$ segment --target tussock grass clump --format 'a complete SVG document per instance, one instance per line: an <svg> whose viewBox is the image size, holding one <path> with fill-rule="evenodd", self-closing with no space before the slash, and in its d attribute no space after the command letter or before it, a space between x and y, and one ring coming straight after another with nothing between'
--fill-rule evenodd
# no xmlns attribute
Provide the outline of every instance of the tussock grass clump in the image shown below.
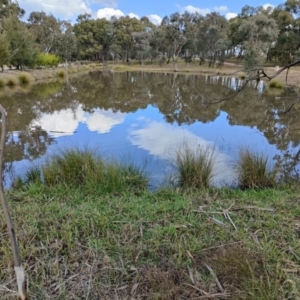
<svg viewBox="0 0 300 300"><path fill-rule="evenodd" d="M65 78L67 76L67 72L64 70L61 70L57 71L57 76L60 78Z"/></svg>
<svg viewBox="0 0 300 300"><path fill-rule="evenodd" d="M16 79L12 77L9 77L7 80L6 85L10 87L16 86L17 84Z"/></svg>
<svg viewBox="0 0 300 300"><path fill-rule="evenodd" d="M24 74L20 74L18 77L19 81L21 85L29 84L30 80L27 74L23 73Z"/></svg>
<svg viewBox="0 0 300 300"><path fill-rule="evenodd" d="M214 152L214 148L210 146L202 147L198 145L194 145L184 142L178 150L176 150L175 157L175 165L178 173L175 177L175 181L180 187L187 188L208 188L210 185L214 175L213 172L213 168L215 157Z"/></svg>
<svg viewBox="0 0 300 300"><path fill-rule="evenodd" d="M25 184L36 183L42 183L47 186L51 187L60 185L64 185L73 188L88 186L92 188L96 188L105 192L121 192L127 190L139 191L147 188L148 184L148 180L142 170L132 164L122 164L113 160L105 161L101 156L97 156L93 150L66 149L57 154L50 156L42 166L38 169L35 167L28 171L25 176L24 182Z"/></svg>
<svg viewBox="0 0 300 300"><path fill-rule="evenodd" d="M239 155L239 159L237 163L238 180L238 184L241 189L262 188L270 188L275 186L275 173L269 170L268 165L268 157L262 153L259 153L252 151L247 147L240 149Z"/></svg>
<svg viewBox="0 0 300 300"><path fill-rule="evenodd" d="M270 81L269 87L272 88L283 89L284 87L283 83L281 81L274 79Z"/></svg>

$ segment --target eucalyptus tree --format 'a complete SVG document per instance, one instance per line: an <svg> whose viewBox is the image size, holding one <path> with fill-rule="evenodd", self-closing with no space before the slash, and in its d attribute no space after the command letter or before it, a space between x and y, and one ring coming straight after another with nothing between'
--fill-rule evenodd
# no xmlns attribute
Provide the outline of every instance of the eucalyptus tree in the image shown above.
<svg viewBox="0 0 300 300"><path fill-rule="evenodd" d="M75 35L73 31L73 27L72 24L66 21L62 21L61 23L60 21L60 32L58 35L55 40L54 49L54 53L62 58L62 60L66 62L67 63L77 56L77 40Z"/></svg>
<svg viewBox="0 0 300 300"><path fill-rule="evenodd" d="M150 33L146 31L147 32L134 32L132 33L132 37L135 43L136 57L141 63L143 66L146 59L151 57L151 48L150 43L151 35Z"/></svg>
<svg viewBox="0 0 300 300"><path fill-rule="evenodd" d="M62 22L58 20L52 15L48 15L44 12L31 12L28 19L28 26L33 34L35 38L35 42L36 42L40 51L44 53L48 53L52 52L54 45L57 44L57 38L61 32L60 27Z"/></svg>
<svg viewBox="0 0 300 300"><path fill-rule="evenodd" d="M244 19L241 25L238 30L243 36L243 46L245 50L244 61L244 66L246 70L252 69L261 65L271 47L276 43L279 32L279 30L275 20L263 14L256 14Z"/></svg>
<svg viewBox="0 0 300 300"><path fill-rule="evenodd" d="M229 45L229 51L231 56L236 56L234 57L241 58L243 55L244 49L243 44L244 38L243 34L239 29L244 19L238 16L229 20L229 29L228 33Z"/></svg>
<svg viewBox="0 0 300 300"><path fill-rule="evenodd" d="M25 10L21 8L20 7L17 1L7 0L0 0L0 21L5 18L7 18L13 15L14 16L18 17L16 18L20 18L25 14Z"/></svg>
<svg viewBox="0 0 300 300"><path fill-rule="evenodd" d="M94 38L97 43L102 46L101 52L100 54L103 62L108 61L110 53L111 46L113 45L115 36L115 29L112 22L109 21L103 18L101 19L96 19L94 22L95 29L94 32Z"/></svg>
<svg viewBox="0 0 300 300"><path fill-rule="evenodd" d="M229 28L229 23L226 18L214 12L206 15L199 24L197 37L199 45L199 49L202 57L209 59L209 65L214 66L217 60L221 63L224 61L225 53L229 46L228 34Z"/></svg>
<svg viewBox="0 0 300 300"><path fill-rule="evenodd" d="M178 72L177 62L178 58L181 53L183 47L188 41L188 35L190 23L190 16L188 13L180 14L177 12L169 16L171 17L164 17L162 21L161 26L164 32L167 44L168 62L171 58L174 65L174 70Z"/></svg>
<svg viewBox="0 0 300 300"><path fill-rule="evenodd" d="M144 32L145 28L141 21L135 18L131 18L128 16L124 17L120 17L122 18L112 20L115 30L115 39L116 37L115 43L121 47L123 60L129 61L132 55L133 49L134 51L135 42L132 37L132 33L135 32Z"/></svg>
<svg viewBox="0 0 300 300"><path fill-rule="evenodd" d="M166 62L168 55L168 46L169 44L167 40L166 41L166 36L165 27L164 27L160 25L153 27L151 34L150 47L151 45L151 55L152 59L157 59L159 60L159 64L161 65L165 62Z"/></svg>
<svg viewBox="0 0 300 300"><path fill-rule="evenodd" d="M145 27L140 20L126 16L127 17L114 18L110 19L114 27L115 32L114 35L114 44L118 45L122 50L121 51L121 55L123 59L123 60L128 62L131 57L134 50L135 45L135 41L132 37L132 33L144 32L145 31Z"/></svg>
<svg viewBox="0 0 300 300"><path fill-rule="evenodd" d="M277 40L274 47L270 48L267 55L267 59L270 61L274 60L274 59L280 63L289 63L292 59L299 46L300 40L298 34L294 32L293 27L294 29L295 23L293 13L286 8L283 3L272 10L269 15L276 21L278 28L279 32Z"/></svg>
<svg viewBox="0 0 300 300"><path fill-rule="evenodd" d="M78 15L77 21L78 23L74 25L74 32L78 42L78 54L79 58L84 59L89 59L93 60L100 59L100 53L104 47L97 42L96 37L96 32L97 26L95 26L95 20L91 20L91 15L88 14Z"/></svg>

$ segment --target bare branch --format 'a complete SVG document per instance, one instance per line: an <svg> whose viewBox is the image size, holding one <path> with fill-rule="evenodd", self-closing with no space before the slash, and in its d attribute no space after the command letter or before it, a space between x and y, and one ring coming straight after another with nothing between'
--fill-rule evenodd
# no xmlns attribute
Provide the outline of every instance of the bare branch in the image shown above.
<svg viewBox="0 0 300 300"><path fill-rule="evenodd" d="M6 131L6 117L7 113L0 103L0 108L2 127L1 131L0 148L0 198L3 210L5 220L7 225L8 233L10 239L13 256L16 275L17 279L18 289L18 295L20 300L28 300L27 291L27 283L23 267L22 266L21 259L19 254L19 250L17 242L15 230L12 221L8 208L3 186L3 180L2 182L3 174L3 154L5 145Z"/></svg>

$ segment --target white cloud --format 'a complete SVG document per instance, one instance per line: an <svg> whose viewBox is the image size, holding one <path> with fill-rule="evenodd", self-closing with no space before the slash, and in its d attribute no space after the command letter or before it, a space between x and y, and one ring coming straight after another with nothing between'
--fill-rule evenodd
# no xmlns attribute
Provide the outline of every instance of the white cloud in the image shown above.
<svg viewBox="0 0 300 300"><path fill-rule="evenodd" d="M25 10L28 15L33 11L43 11L48 14L52 14L57 17L64 18L72 18L80 14L87 13L92 13L89 5L89 1L85 0L64 0L63 2L60 0L27 0L20 3L20 6L25 9Z"/></svg>
<svg viewBox="0 0 300 300"><path fill-rule="evenodd" d="M228 11L228 10L227 6L220 6L218 7L214 7L214 11L217 12L221 12L219 13L223 12L223 13Z"/></svg>
<svg viewBox="0 0 300 300"><path fill-rule="evenodd" d="M132 18L140 19L141 18L137 15L131 12L131 13L128 14L129 17Z"/></svg>
<svg viewBox="0 0 300 300"><path fill-rule="evenodd" d="M201 15L205 15L210 13L210 9L207 8L203 9L196 7L195 7L191 5L187 5L189 6L185 6L184 9L186 11L190 13L197 13Z"/></svg>
<svg viewBox="0 0 300 300"><path fill-rule="evenodd" d="M147 151L151 154L159 157L163 159L171 160L174 159L175 152L185 143L189 143L189 147L195 151L200 147L206 149L206 147L213 149L214 144L198 136L186 129L178 127L174 127L168 124L154 121L146 122L146 127L141 129L132 129L129 134L129 138L132 144ZM214 174L216 175L213 181L216 185L229 184L233 184L234 171L229 162L229 157L215 148L213 153L214 157Z"/></svg>
<svg viewBox="0 0 300 300"><path fill-rule="evenodd" d="M160 25L162 20L162 18L156 14L149 14L151 15L147 15L147 16L152 23L156 25Z"/></svg>
<svg viewBox="0 0 300 300"><path fill-rule="evenodd" d="M101 9L100 8L97 12L97 18L102 19L100 18L104 18L108 20L109 20L114 16L118 18L121 17L125 16L125 15L121 10L112 8L106 8L108 7Z"/></svg>
<svg viewBox="0 0 300 300"><path fill-rule="evenodd" d="M104 19L110 20L112 16L113 17L120 18L120 17L124 17L125 15L121 10L107 7L105 8L97 10L96 17L100 19L102 18L106 18ZM127 15L131 18L135 18L140 19L140 18L138 15L131 12Z"/></svg>
<svg viewBox="0 0 300 300"><path fill-rule="evenodd" d="M264 9L268 9L266 8L271 7L273 10L274 6L274 5L267 3L268 4L264 4L263 7Z"/></svg>
<svg viewBox="0 0 300 300"><path fill-rule="evenodd" d="M101 134L109 132L113 126L120 124L124 122L124 114L119 112L115 113L111 110L104 111L106 110L97 109L92 113L88 113L83 110L81 105L79 105L75 112L71 109L67 109L59 111L57 111L52 114L42 114L41 118L32 122L31 127L40 126L44 130L50 133L52 136L57 137L71 135L73 135L77 128L80 123L86 123L90 131L95 131Z"/></svg>
<svg viewBox="0 0 300 300"><path fill-rule="evenodd" d="M225 14L225 18L228 20L232 18L234 18L238 15L235 13L231 13L229 12Z"/></svg>

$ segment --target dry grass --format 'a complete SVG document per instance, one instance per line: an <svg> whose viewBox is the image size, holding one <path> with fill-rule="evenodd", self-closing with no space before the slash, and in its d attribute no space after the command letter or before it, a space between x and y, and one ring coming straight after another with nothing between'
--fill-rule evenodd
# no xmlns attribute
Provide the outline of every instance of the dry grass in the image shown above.
<svg viewBox="0 0 300 300"><path fill-rule="evenodd" d="M17 82L15 78L13 77L9 77L8 79L7 77L6 85L10 87L13 87L17 85Z"/></svg>

